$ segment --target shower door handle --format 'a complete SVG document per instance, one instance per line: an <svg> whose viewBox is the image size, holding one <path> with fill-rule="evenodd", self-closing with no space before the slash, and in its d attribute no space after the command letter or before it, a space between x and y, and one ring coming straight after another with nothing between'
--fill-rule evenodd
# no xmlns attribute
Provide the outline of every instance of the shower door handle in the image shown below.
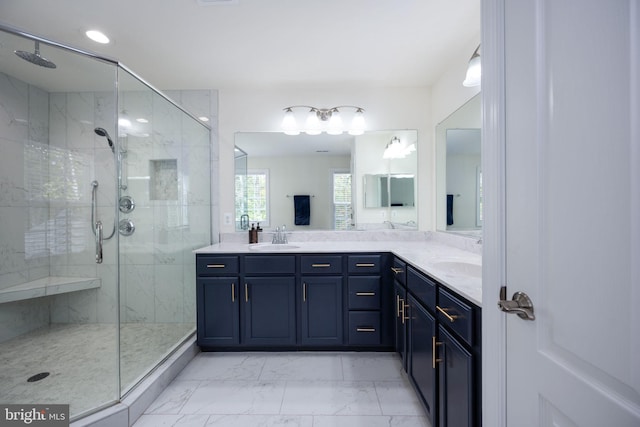
<svg viewBox="0 0 640 427"><path fill-rule="evenodd" d="M95 226L95 233L96 253L95 260L96 258L96 263L101 264L103 260L103 227L101 221L96 221Z"/></svg>

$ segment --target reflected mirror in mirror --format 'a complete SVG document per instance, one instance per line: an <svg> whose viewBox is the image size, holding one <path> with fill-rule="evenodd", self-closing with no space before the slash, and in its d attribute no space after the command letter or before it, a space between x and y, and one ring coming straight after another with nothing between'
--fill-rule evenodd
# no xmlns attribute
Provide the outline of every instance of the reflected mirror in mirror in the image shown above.
<svg viewBox="0 0 640 427"><path fill-rule="evenodd" d="M369 174L365 174L364 179L364 206L368 208L393 207L415 207L414 196L414 175L389 175L381 174L375 175Z"/></svg>
<svg viewBox="0 0 640 427"><path fill-rule="evenodd" d="M482 228L482 183L481 160L481 118L480 93L479 93L439 124L436 129L437 151L437 230L480 237Z"/></svg>
<svg viewBox="0 0 640 427"><path fill-rule="evenodd" d="M313 136L304 134L292 136L277 132L240 132L235 134L235 145L246 153L246 177L241 179L236 173L236 230L241 230L241 218L249 217L249 227L259 222L262 228L271 229L284 224L290 230L346 230L380 228L417 229L416 182L413 178L412 199L407 196L396 203L392 192L391 206L364 209L364 175L404 176L417 174L417 151L412 151L401 159L383 159L384 149L395 135L406 145L417 144L417 130L401 130L396 131L371 131L359 136L322 134ZM309 211L299 212L300 206L294 196L308 196ZM402 202L402 206L392 206Z"/></svg>

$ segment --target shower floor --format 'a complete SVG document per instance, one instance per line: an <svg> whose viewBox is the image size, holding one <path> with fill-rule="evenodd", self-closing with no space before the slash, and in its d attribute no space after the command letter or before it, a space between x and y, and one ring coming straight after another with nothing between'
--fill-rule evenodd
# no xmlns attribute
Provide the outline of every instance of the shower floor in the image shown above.
<svg viewBox="0 0 640 427"><path fill-rule="evenodd" d="M117 362L116 358L117 340L114 324L54 324L0 344L0 402L22 404L29 403L52 404L70 404L70 413L72 418L116 400L121 396L117 386ZM146 374L148 368L158 364L176 344L196 329L194 323L174 323L152 324L133 323L120 325L121 366L122 390L127 390ZM27 381L31 376L48 371L49 376L34 382Z"/></svg>

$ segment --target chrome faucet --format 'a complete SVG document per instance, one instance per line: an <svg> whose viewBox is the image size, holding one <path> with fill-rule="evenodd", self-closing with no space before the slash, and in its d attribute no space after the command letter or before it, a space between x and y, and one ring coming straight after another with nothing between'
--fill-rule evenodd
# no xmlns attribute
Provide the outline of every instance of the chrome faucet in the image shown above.
<svg viewBox="0 0 640 427"><path fill-rule="evenodd" d="M276 227L276 230L273 236L272 243L273 244L286 244L288 243L286 235L286 229L285 225L282 225L282 227Z"/></svg>

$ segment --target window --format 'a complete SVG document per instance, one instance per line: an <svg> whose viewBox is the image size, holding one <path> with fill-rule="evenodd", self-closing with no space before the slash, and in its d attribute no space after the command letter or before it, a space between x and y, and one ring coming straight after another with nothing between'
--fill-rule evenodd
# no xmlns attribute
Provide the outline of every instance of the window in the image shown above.
<svg viewBox="0 0 640 427"><path fill-rule="evenodd" d="M351 200L351 191L352 187L351 182L351 174L347 172L333 172L333 194L334 216L334 229L339 230L347 230L351 228L352 223Z"/></svg>
<svg viewBox="0 0 640 427"><path fill-rule="evenodd" d="M268 198L269 178L268 170L248 170L246 175L236 175L236 190L239 188L246 188L246 204L235 202L239 210L236 213L236 218L240 218L244 214L248 215L252 224L256 224L260 222L262 226L269 226L269 220ZM236 191L236 196L243 193L240 191Z"/></svg>

